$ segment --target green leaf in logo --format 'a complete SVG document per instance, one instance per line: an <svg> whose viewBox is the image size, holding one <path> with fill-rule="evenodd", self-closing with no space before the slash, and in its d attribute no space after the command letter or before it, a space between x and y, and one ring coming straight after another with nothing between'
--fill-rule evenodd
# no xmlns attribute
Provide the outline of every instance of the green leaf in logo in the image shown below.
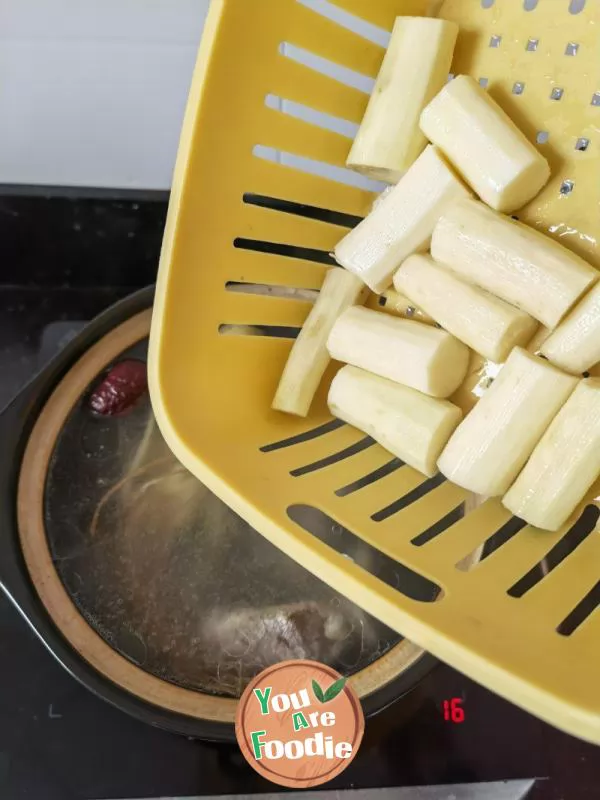
<svg viewBox="0 0 600 800"><path fill-rule="evenodd" d="M314 678L312 681L312 688L316 698L319 702L324 703L325 701L325 697L323 692L320 686Z"/></svg>
<svg viewBox="0 0 600 800"><path fill-rule="evenodd" d="M344 676L333 683L326 691L324 695L324 702L328 702L332 700L340 694L344 687L347 680Z"/></svg>

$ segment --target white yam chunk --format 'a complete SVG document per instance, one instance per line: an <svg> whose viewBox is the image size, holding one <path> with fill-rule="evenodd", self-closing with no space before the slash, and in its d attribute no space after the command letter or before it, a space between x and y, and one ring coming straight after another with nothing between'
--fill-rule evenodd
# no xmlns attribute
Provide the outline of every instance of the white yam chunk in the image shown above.
<svg viewBox="0 0 600 800"><path fill-rule="evenodd" d="M361 368L418 390L434 397L449 397L463 381L468 367L470 351L467 347L445 331L419 322L398 318L381 312L355 307L343 312L333 327L327 345L332 358Z"/></svg>
<svg viewBox="0 0 600 800"><path fill-rule="evenodd" d="M550 169L546 160L493 99L472 77L461 75L448 83L424 110L421 116L421 129L430 141L436 144L466 181L488 205L499 211L510 212L522 207L537 194L549 179Z"/></svg>
<svg viewBox="0 0 600 800"><path fill-rule="evenodd" d="M583 379L555 418L534 450L524 469L503 499L503 504L514 514L536 527L553 531L557 530L568 520L592 485L600 476L600 379Z"/></svg>
<svg viewBox="0 0 600 800"><path fill-rule="evenodd" d="M457 23L439 19L407 16L396 19L387 51L361 125L348 157L347 166L375 179L396 183L424 149L427 141L419 126L419 120L422 110L445 84L451 65L458 29Z"/></svg>
<svg viewBox="0 0 600 800"><path fill-rule="evenodd" d="M276 410L305 417L308 413L314 397L330 359L327 349L327 339L336 320L343 311L352 305L365 302L368 292L362 281L344 270L334 267L327 273L319 295L304 324L293 346L284 369L272 406Z"/></svg>
<svg viewBox="0 0 600 800"><path fill-rule="evenodd" d="M578 300L598 278L598 273L589 264L548 236L506 216L493 211L479 201L468 198L458 202L444 212L434 230L431 243L431 254L435 260L449 267L459 276L523 310L550 328L554 328Z"/></svg>
<svg viewBox="0 0 600 800"><path fill-rule="evenodd" d="M459 198L469 196L469 192L438 153L434 147L428 146L396 186L380 200L371 212L358 226L348 233L334 249L334 256L339 264L359 277L376 293L381 293L391 285L393 273L408 255L428 248L433 229L444 210Z"/></svg>
<svg viewBox="0 0 600 800"><path fill-rule="evenodd" d="M575 388L578 379L563 373L548 362L520 348L515 348L492 385L454 433L438 461L439 470L452 482L472 492L486 496L499 496L506 492L521 470L550 423Z"/></svg>
<svg viewBox="0 0 600 800"><path fill-rule="evenodd" d="M443 448L462 417L462 411L450 402L430 397L410 388L352 366L346 366L335 376L330 389L328 403L332 414L369 435L391 453L412 467L430 477L437 473L437 460Z"/></svg>
<svg viewBox="0 0 600 800"><path fill-rule="evenodd" d="M580 374L587 371L600 362L600 284L597 284L577 305L542 345L541 352L555 364L567 371Z"/></svg>
<svg viewBox="0 0 600 800"><path fill-rule="evenodd" d="M415 254L407 259L394 276L394 288L405 295L446 330L478 353L495 362L504 362L514 346L525 346L533 336L538 326L538 322L524 312L486 292L465 282L449 270L439 265L428 256Z"/></svg>

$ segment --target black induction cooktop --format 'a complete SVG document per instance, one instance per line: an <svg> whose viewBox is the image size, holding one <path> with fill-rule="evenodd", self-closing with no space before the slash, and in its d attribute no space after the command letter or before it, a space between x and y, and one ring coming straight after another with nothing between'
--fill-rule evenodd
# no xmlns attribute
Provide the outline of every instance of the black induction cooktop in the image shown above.
<svg viewBox="0 0 600 800"><path fill-rule="evenodd" d="M79 800L268 793L276 789L253 772L235 746L192 741L149 727L103 702L78 684L45 649L4 596L0 597L0 799ZM41 191L16 195L7 190L0 198L0 245L3 267L0 276L0 408L88 320L120 298L154 281L167 203L165 195L115 196L70 191ZM600 750L554 730L441 664L411 694L368 722L362 750L347 770L327 788L428 787L528 779L534 783L519 785L520 796L546 799L599 797ZM473 796L498 797L491 785Z"/></svg>

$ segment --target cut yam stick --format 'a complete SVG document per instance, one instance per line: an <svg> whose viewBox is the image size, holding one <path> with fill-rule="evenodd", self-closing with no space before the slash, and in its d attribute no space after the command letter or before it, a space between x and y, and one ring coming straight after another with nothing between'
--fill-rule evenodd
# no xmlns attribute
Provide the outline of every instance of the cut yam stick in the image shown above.
<svg viewBox="0 0 600 800"><path fill-rule="evenodd" d="M361 368L418 390L434 397L447 397L457 389L465 377L469 362L470 351L466 346L446 332L431 326L363 308L350 308L341 315L333 326L327 345L332 358Z"/></svg>
<svg viewBox="0 0 600 800"><path fill-rule="evenodd" d="M458 407L445 400L434 399L415 390L352 366L345 366L335 377L330 388L328 403L332 414L369 435L391 453L410 466L430 477L437 473L436 462L443 448L462 417L462 412Z"/></svg>
<svg viewBox="0 0 600 800"><path fill-rule="evenodd" d="M394 285L397 291L402 293L432 317L446 330L481 355L496 362L504 362L514 346L525 346L535 333L538 323L526 313L486 292L463 281L449 270L435 263L428 255L413 255L406 260L394 276Z"/></svg>
<svg viewBox="0 0 600 800"><path fill-rule="evenodd" d="M371 206L371 212L375 210L388 195L390 194L394 187L390 185L384 189L378 194L376 196Z"/></svg>
<svg viewBox="0 0 600 800"><path fill-rule="evenodd" d="M554 419L532 454L524 469L503 499L504 506L518 517L539 528L554 531L559 529L573 513L589 489L600 476L600 379L586 379L579 382L578 386Z"/></svg>
<svg viewBox="0 0 600 800"><path fill-rule="evenodd" d="M600 284L597 284L576 306L543 344L541 350L542 354L564 370L577 374L585 372L600 362Z"/></svg>
<svg viewBox="0 0 600 800"><path fill-rule="evenodd" d="M541 348L543 344L552 333L550 329L542 325L540 325L534 336L527 345L526 349L531 353L535 355L541 355Z"/></svg>
<svg viewBox="0 0 600 800"><path fill-rule="evenodd" d="M358 278L342 269L332 268L326 275L319 295L303 326L293 346L284 369L272 406L273 409L304 417L308 414L315 394L330 360L327 348L327 339L336 320L342 312L352 305L365 302L369 292Z"/></svg>
<svg viewBox="0 0 600 800"><path fill-rule="evenodd" d="M422 110L445 84L451 65L458 29L456 23L440 19L416 17L397 17L393 28L391 39L361 125L348 157L347 166L375 179L396 183L424 149L427 141L419 126L419 120Z"/></svg>
<svg viewBox="0 0 600 800"><path fill-rule="evenodd" d="M461 200L445 211L434 229L431 244L431 254L436 261L449 267L463 279L480 287L521 309L550 328L554 328L598 278L598 273L586 262L544 234L494 211L474 199L469 198Z"/></svg>
<svg viewBox="0 0 600 800"><path fill-rule="evenodd" d="M454 433L438 461L439 470L452 482L474 493L489 496L498 496L506 492L521 470L550 423L576 386L578 379L563 373L548 362L532 355L520 348L515 348L493 383Z"/></svg>
<svg viewBox="0 0 600 800"><path fill-rule="evenodd" d="M472 77L461 75L448 83L424 110L421 116L421 129L430 141L436 144L466 181L488 205L499 211L510 212L520 208L537 194L549 179L550 171L548 163L486 91Z"/></svg>
<svg viewBox="0 0 600 800"><path fill-rule="evenodd" d="M443 211L459 198L469 196L468 190L454 174L434 147L428 146L396 186L380 201L367 218L343 238L335 248L334 255L338 263L361 278L374 292L381 293L391 285L393 273L408 256L414 252L427 250L433 229Z"/></svg>

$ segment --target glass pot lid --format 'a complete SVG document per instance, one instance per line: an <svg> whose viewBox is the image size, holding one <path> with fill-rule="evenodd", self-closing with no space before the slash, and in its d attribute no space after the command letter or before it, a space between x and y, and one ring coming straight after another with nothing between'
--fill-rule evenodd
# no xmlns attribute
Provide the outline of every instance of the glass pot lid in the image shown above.
<svg viewBox="0 0 600 800"><path fill-rule="evenodd" d="M254 675L273 663L292 658L317 659L352 677L358 692L364 696L383 686L419 659L421 651L317 579L264 539L181 466L166 446L155 423L146 386L145 369L150 312L145 312L114 329L77 362L54 392L35 425L26 450L19 486L19 530L25 558L38 593L59 628L80 653L106 676L144 698L186 714L228 721L233 720L236 699ZM317 533L326 541L340 532L324 530ZM430 591L417 585L413 592Z"/></svg>

